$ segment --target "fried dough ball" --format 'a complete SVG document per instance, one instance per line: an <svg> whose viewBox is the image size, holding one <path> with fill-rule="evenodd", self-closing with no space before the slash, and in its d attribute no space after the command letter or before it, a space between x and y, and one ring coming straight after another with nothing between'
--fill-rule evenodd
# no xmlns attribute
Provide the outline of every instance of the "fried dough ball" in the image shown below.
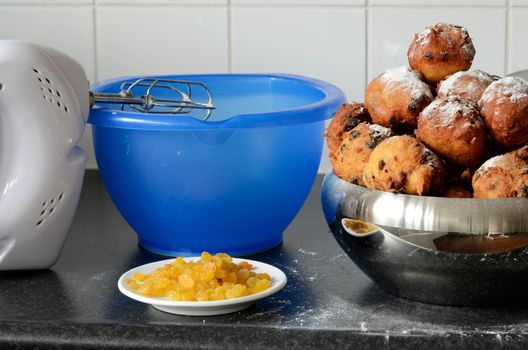
<svg viewBox="0 0 528 350"><path fill-rule="evenodd" d="M425 195L440 192L444 181L445 168L442 160L415 138L407 135L390 137L382 142L374 149L364 170L363 175L363 180L365 184L369 189L373 189L391 192L404 192L410 194Z"/></svg>
<svg viewBox="0 0 528 350"><path fill-rule="evenodd" d="M451 96L455 97L455 96L467 99L477 103L486 89L493 81L497 80L497 78L487 73L480 70L470 71L460 71L450 76L446 79L440 82L437 88L437 97L442 99Z"/></svg>
<svg viewBox="0 0 528 350"><path fill-rule="evenodd" d="M479 102L480 110L487 130L496 144L505 149L512 149L524 145L528 140L528 83L525 79L518 77L505 77L490 84L483 94Z"/></svg>
<svg viewBox="0 0 528 350"><path fill-rule="evenodd" d="M410 67L421 72L429 82L436 83L444 79L448 76L459 71L468 70L471 66L475 54L475 50L471 39L467 31L464 27L442 23L438 23L416 34L408 50L408 58Z"/></svg>
<svg viewBox="0 0 528 350"><path fill-rule="evenodd" d="M341 144L335 154L335 158L331 158L334 173L339 177L354 184L364 185L362 178L363 170L368 160L373 149L383 140L392 135L390 129L378 125L362 122L353 129L345 133Z"/></svg>
<svg viewBox="0 0 528 350"><path fill-rule="evenodd" d="M354 102L350 104L345 103L341 106L328 126L325 135L330 152L330 157L332 158L340 145L342 141L343 133L349 131L355 127L361 122L370 122L370 116L363 103L358 103Z"/></svg>
<svg viewBox="0 0 528 350"><path fill-rule="evenodd" d="M422 109L428 105L433 100L433 96L430 87L421 80L421 74L404 66L387 70L371 81L367 87L365 95L365 105L369 112L374 123L390 128L397 133L410 133L416 126L418 116Z"/></svg>
<svg viewBox="0 0 528 350"><path fill-rule="evenodd" d="M485 129L478 110L478 106L473 102L456 97L449 97L445 99L437 99L434 101L422 111L418 120L418 127L416 131L416 137L437 154L451 162L459 166L474 169L480 165L485 148L486 138Z"/></svg>
<svg viewBox="0 0 528 350"><path fill-rule="evenodd" d="M472 181L475 198L498 198L521 197L528 197L528 145L517 150L509 152L503 155L497 156L486 161L474 174Z"/></svg>

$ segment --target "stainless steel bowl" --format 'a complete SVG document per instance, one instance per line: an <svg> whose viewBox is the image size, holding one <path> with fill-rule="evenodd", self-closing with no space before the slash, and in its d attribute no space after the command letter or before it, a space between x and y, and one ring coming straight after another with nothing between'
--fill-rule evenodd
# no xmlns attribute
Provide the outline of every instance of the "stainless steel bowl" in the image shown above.
<svg viewBox="0 0 528 350"><path fill-rule="evenodd" d="M528 292L528 200L519 198L503 199L457 199L395 194L371 190L343 181L330 172L325 178L322 185L322 203L327 221L336 240L350 258L379 286L392 294L428 303L466 306L523 303ZM366 233L356 232L346 224L352 220L376 225Z"/></svg>
<svg viewBox="0 0 528 350"><path fill-rule="evenodd" d="M526 79L528 79L528 70L521 70L519 71L518 71L508 74L508 76L515 76L520 77Z"/></svg>

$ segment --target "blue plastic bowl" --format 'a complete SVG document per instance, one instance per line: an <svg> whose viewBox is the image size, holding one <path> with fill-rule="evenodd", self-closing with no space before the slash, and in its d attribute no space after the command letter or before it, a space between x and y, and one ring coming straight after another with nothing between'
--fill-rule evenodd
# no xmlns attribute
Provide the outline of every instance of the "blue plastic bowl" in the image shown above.
<svg viewBox="0 0 528 350"><path fill-rule="evenodd" d="M102 178L111 197L121 214L138 235L139 244L148 250L165 255L195 255L203 251L222 252L237 256L260 252L281 244L283 232L297 214L308 194L317 172L322 151L325 120L331 118L345 98L343 92L335 86L318 80L292 75L273 74L269 75L208 75L164 76L164 78L198 81L205 83L212 93L216 109L207 122L188 115L154 115L120 110L119 106L100 105L93 108L88 121L93 125L93 138L96 158ZM92 86L92 90L102 92L117 92L121 83L138 77L127 77L99 83Z"/></svg>

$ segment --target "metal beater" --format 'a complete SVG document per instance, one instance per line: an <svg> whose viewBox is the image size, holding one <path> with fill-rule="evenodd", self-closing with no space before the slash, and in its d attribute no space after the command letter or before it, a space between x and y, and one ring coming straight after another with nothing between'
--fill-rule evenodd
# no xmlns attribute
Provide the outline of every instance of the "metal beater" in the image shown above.
<svg viewBox="0 0 528 350"><path fill-rule="evenodd" d="M110 103L121 104L121 111L127 106L138 112L156 114L188 114L194 109L198 109L207 110L202 120L208 120L214 107L211 93L208 87L204 83L191 81L170 79L152 78L141 78L131 82L125 82L121 84L119 93L102 93L90 91L90 107L97 103ZM200 88L205 94L204 102L199 102L191 100L193 88ZM166 91L162 90L169 90L170 94L175 96L175 98L158 98L154 96L167 96Z"/></svg>

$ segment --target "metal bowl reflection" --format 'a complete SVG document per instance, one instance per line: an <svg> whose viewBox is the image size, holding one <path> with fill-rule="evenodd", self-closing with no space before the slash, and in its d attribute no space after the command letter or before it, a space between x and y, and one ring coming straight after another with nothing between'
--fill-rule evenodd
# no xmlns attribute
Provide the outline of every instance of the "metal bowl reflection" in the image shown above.
<svg viewBox="0 0 528 350"><path fill-rule="evenodd" d="M322 185L322 203L326 219L336 240L350 258L375 282L386 291L399 296L429 303L465 306L523 303L528 290L528 200L518 198L506 199L456 199L395 194L370 190L344 181L331 173L326 176ZM350 234L341 222L348 218L379 226L379 231L363 236Z"/></svg>

